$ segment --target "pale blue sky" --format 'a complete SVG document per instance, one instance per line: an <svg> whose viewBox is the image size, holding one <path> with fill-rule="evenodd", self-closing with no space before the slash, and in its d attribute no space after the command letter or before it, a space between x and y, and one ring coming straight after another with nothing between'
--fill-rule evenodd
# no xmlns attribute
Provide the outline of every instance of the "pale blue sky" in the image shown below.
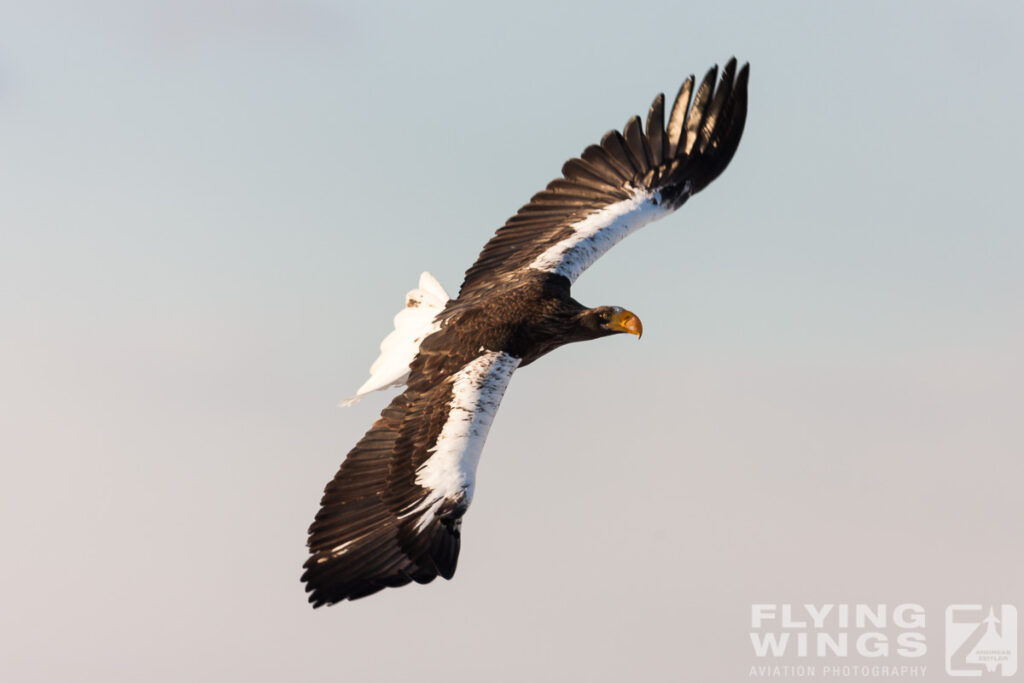
<svg viewBox="0 0 1024 683"><path fill-rule="evenodd" d="M0 18L0 430L0 517L8 549L1 570L0 661L12 680L412 680L447 680L452 667L477 680L739 680L751 662L745 622L751 601L922 601L935 610L964 599L1023 603L1021 521L1024 247L1019 214L1024 9L1016 3L638 3L405 4L194 0L182 2L3 3ZM625 305L644 318L645 338L574 345L515 375L485 452L456 580L395 591L313 613L298 583L305 533L323 486L384 403L381 396L344 411L333 406L360 385L404 293L427 268L452 292L490 233L581 150L685 78L733 55L752 63L749 124L727 173L680 211L617 246L579 281L573 293L584 303Z"/></svg>

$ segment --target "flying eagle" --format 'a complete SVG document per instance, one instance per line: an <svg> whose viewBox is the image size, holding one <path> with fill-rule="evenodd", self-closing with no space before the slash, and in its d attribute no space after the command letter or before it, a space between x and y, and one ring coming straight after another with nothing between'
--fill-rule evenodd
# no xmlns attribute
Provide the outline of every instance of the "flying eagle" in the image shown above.
<svg viewBox="0 0 1024 683"><path fill-rule="evenodd" d="M728 165L738 147L746 119L749 64L739 69L732 58L716 84L718 69L713 67L696 89L693 75L683 83L665 122L665 96L657 95L649 110L645 130L639 117L631 117L621 133L614 129L563 166L562 175L537 194L498 230L466 273L459 295L454 299L426 272L395 319L395 330L384 340L369 379L350 402L373 390L407 385L350 452L326 488L307 540L310 552L302 579L314 607L369 595L386 588L453 577L459 553L461 521L472 499L477 466L488 430L513 372L564 344L622 333L642 335L642 324L634 313L616 306L586 307L571 297L570 287L583 271L628 234L672 212L714 180Z"/></svg>

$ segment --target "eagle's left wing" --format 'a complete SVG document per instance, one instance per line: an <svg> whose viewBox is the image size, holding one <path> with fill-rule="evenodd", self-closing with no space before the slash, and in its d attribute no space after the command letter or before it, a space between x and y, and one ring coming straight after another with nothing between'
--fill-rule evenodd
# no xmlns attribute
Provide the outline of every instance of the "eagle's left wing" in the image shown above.
<svg viewBox="0 0 1024 683"><path fill-rule="evenodd" d="M461 293L490 287L507 274L525 269L560 274L573 283L588 266L632 231L679 208L688 198L711 183L728 165L739 144L746 118L749 65L742 66L737 75L735 58L728 61L719 83L715 88L717 67L711 69L693 95L694 76L683 83L665 124L664 95L657 96L648 112L646 133L636 115L628 121L621 134L616 129L606 134L599 145L592 145L562 167L563 177L551 182L502 227L486 245L464 278Z"/></svg>

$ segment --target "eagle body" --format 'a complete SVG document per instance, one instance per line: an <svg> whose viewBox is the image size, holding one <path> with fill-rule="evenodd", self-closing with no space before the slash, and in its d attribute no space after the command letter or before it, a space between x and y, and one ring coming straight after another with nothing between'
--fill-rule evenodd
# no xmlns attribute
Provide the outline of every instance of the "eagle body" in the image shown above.
<svg viewBox="0 0 1024 683"><path fill-rule="evenodd" d="M410 375L427 378L439 373L453 372L475 357L479 349L503 351L519 359L523 367L564 344L596 338L615 333L590 324L589 309L571 297L569 279L559 275L535 271L516 276L509 276L485 293L473 292L450 302L440 315L441 328L423 340L417 358L412 362Z"/></svg>
<svg viewBox="0 0 1024 683"><path fill-rule="evenodd" d="M607 250L639 228L674 211L718 176L728 165L740 141L746 116L748 65L738 70L735 59L728 61L716 86L717 67L710 70L698 87L692 75L682 86L669 112L661 94L651 104L645 127L637 116L564 165L562 173L500 228L467 272L458 296L452 300L434 278L425 272L395 319L395 329L384 341L369 378L349 403L372 391L405 384L364 437L351 450L325 491L308 539L310 554L302 577L314 607L366 596L386 588L453 577L460 549L462 520L473 498L478 461L491 424L514 371L566 344L622 333L641 335L643 326L634 314L618 306L586 307L570 295L574 281Z"/></svg>

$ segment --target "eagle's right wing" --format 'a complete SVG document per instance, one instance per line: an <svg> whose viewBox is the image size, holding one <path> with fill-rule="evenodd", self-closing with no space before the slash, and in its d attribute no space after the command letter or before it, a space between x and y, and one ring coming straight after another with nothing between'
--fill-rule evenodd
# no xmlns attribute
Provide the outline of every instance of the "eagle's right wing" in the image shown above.
<svg viewBox="0 0 1024 683"><path fill-rule="evenodd" d="M411 378L409 389L394 399L374 425L348 455L334 479L326 487L317 516L309 531L310 554L302 579L310 592L309 601L315 606L366 596L388 587L401 586L413 581L425 584L440 575L447 579L453 576L459 553L461 519L472 499L476 468L486 436L506 386L521 360L501 351L482 351L453 374L433 380L421 376Z"/></svg>

